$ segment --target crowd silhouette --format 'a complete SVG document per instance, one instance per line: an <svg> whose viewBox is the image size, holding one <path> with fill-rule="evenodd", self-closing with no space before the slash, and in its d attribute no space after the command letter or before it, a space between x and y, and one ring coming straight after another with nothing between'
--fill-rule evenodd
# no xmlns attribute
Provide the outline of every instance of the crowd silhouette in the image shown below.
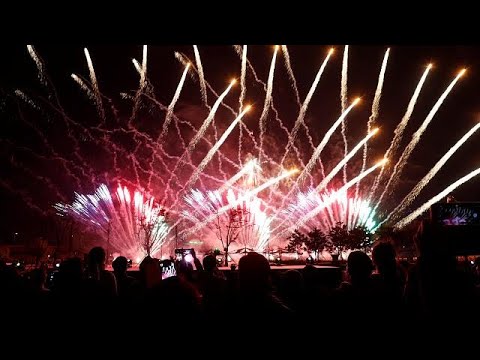
<svg viewBox="0 0 480 360"><path fill-rule="evenodd" d="M344 272L320 269L310 264L299 270L272 271L266 258L258 253L248 253L240 259L237 270L220 271L215 256L209 254L203 258L203 264L192 252L193 262L162 260L146 257L140 265L138 272L128 272L128 260L121 255L112 262L113 272L105 270L106 254L102 247L92 248L85 262L78 258L65 259L52 278L44 267L20 274L15 267L0 263L0 276L2 308L8 320L14 322L21 318L39 326L46 326L53 323L63 327L78 323L98 328L101 324L125 323L138 325L153 324L162 328L163 337L167 331L177 333L193 326L199 334L249 328L249 333L275 331L282 329L307 329L312 327L335 336L351 336L374 329L377 334L406 325L415 332L423 331L427 326L445 321L477 321L480 308L480 263L477 259L473 264L458 258L446 248L436 244L431 228L425 222L415 238L419 256L414 263L398 262L394 245L387 239L382 239L375 244L369 257L364 251L354 251L349 254Z"/></svg>

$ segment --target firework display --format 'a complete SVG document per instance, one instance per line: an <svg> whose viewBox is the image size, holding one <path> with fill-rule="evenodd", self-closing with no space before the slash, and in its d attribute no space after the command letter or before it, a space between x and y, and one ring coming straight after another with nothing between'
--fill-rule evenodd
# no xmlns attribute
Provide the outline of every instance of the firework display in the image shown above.
<svg viewBox="0 0 480 360"><path fill-rule="evenodd" d="M54 205L60 216L72 216L100 235L108 245L112 245L114 251L128 256L138 263L147 255L156 255L161 249L169 229L166 219L165 209L158 205L153 197L147 199L140 191L135 191L132 195L126 187L118 186L116 193L112 195L107 186L103 184L92 194L85 195L76 193L74 202L70 204L58 203Z"/></svg>
<svg viewBox="0 0 480 360"><path fill-rule="evenodd" d="M388 48L383 56L376 89L369 89L373 96L370 114L360 135L348 136L348 118L367 102L349 94L348 77L351 48L345 46L341 60L339 115L321 120L329 129L321 133L314 132L306 119L323 78L335 56L333 48L328 50L303 101L287 46L276 46L271 50L266 81L262 80L248 55L249 46L234 46L232 53L238 57L238 79L228 79L219 87L214 86L200 46L193 46L191 55L174 53L181 67L175 77L178 81L170 93L158 93L147 69L150 48L143 46L141 62L133 59L133 70L138 77L138 89L120 93L121 100L102 92L101 73L95 71L95 53L84 49L88 75L71 74L72 78L91 106L88 119L80 122L61 102L56 88L47 71L47 66L33 46L29 45L27 49L37 68L43 95L38 96L23 90L15 90L14 97L32 115L19 117L23 123L39 140L42 151L22 147L18 149L38 162L61 168L60 176L45 176L31 169L29 175L53 192L55 207L59 215L72 217L85 226L94 230L118 252L137 259L149 254L155 255L174 239L199 238L211 248L224 246L231 241L233 248L263 252L271 245L284 246L289 233L297 229L307 232L316 227L326 233L340 221L350 230L360 225L374 233L382 223L399 229L411 222L447 194L479 173L478 169L459 179L416 210L406 213L409 206L448 160L479 129L478 123L447 152L402 201L394 203L390 201L409 159L440 108L465 73L465 68L457 73L427 114L400 155L402 140L432 66L428 64L414 90L405 113L392 134L383 131L381 113L382 93L388 78L389 59L393 56ZM274 94L283 60L295 109L295 116L284 116ZM372 144L379 136L393 139L381 154L371 154ZM1 179L0 185L18 193L34 209L43 211L30 197ZM73 202L69 200L71 193L57 190L62 182L67 182L76 189ZM341 147L340 153L328 149L338 134ZM45 131L48 122L57 124L58 130L55 136ZM197 96L193 101L186 93L193 89ZM11 166L22 168L12 157ZM355 139L355 145L348 144L349 139ZM119 104L128 105L128 112Z"/></svg>

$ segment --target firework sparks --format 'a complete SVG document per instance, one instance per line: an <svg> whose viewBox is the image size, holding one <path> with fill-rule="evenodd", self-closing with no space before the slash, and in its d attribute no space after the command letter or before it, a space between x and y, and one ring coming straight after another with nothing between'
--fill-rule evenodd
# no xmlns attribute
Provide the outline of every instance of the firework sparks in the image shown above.
<svg viewBox="0 0 480 360"><path fill-rule="evenodd" d="M444 198L458 187L468 181L472 178L480 174L480 167L451 184L447 187L441 192L432 198L410 214L395 224L394 229L398 230L409 224L412 221L429 209L432 205Z"/></svg>
<svg viewBox="0 0 480 360"><path fill-rule="evenodd" d="M396 156L396 151L397 151L403 136L403 134L413 112L416 103L424 84L426 79L429 72L432 67L432 64L429 64L423 74L410 100L405 113L402 119L397 126L394 131L394 137L389 147L385 153L384 158L391 158ZM385 168L383 165L381 169L375 180L372 189L371 194L374 194L379 184L383 174Z"/></svg>
<svg viewBox="0 0 480 360"><path fill-rule="evenodd" d="M374 209L377 209L383 198L395 183L398 182L399 177L411 154L420 140L422 135L446 98L460 78L462 77L466 70L462 69L440 97L431 110L417 131L414 133L410 142L405 149L400 158L395 166L391 176L384 190L377 201Z"/></svg>
<svg viewBox="0 0 480 360"><path fill-rule="evenodd" d="M260 148L263 148L264 135L266 127L266 120L270 106L271 106L272 98L273 84L275 68L275 64L278 51L278 46L275 46L275 50L272 59L268 78L266 95L262 112L259 122L260 126ZM261 158L262 153L259 153L259 158Z"/></svg>
<svg viewBox="0 0 480 360"><path fill-rule="evenodd" d="M341 111L342 113L346 111L348 104L348 87L347 89L348 81L348 50L349 48L347 44L344 49L343 59L342 63L341 82L341 91L340 95L341 101ZM344 155L346 156L348 152L348 143L346 133L346 123L342 121L342 126L341 131L344 144ZM343 170L343 180L345 184L347 181L347 168L346 163Z"/></svg>
<svg viewBox="0 0 480 360"><path fill-rule="evenodd" d="M71 204L59 203L53 205L61 216L69 215L83 223L98 233L108 245L112 245L113 249L134 259L141 258L148 254L154 255L160 251L169 228L165 216L165 210L156 204L153 197L147 199L140 191L135 191L132 196L128 189L119 185L114 197L106 185L102 183L93 194L83 194L75 193L75 199Z"/></svg>
<svg viewBox="0 0 480 360"><path fill-rule="evenodd" d="M303 181L307 175L311 172L318 158L333 134L340 124L344 121L348 114L353 108L361 100L358 97L347 109L337 120L327 132L322 140L315 150L314 154L312 156L307 164L305 168L299 176L297 182Z"/></svg>
<svg viewBox="0 0 480 360"><path fill-rule="evenodd" d="M321 78L329 59L333 53L333 49L330 49L328 54L317 73L314 81L300 109L300 111L289 138L285 152L283 157L280 163L283 164L290 148L294 142L301 125L304 123L304 119L310 102Z"/></svg>
<svg viewBox="0 0 480 360"><path fill-rule="evenodd" d="M402 201L385 219L386 222L390 217L396 213L400 214L402 210L409 206L418 195L420 192L441 169L443 166L468 139L480 128L480 122L472 128L452 147L441 158L430 170L415 186L410 192Z"/></svg>
<svg viewBox="0 0 480 360"><path fill-rule="evenodd" d="M380 72L373 102L372 104L371 115L368 120L367 125L367 132L370 132L373 125L378 117L380 109L380 103L385 75L390 49L388 49L385 53ZM368 147L368 143L364 144L363 160L361 172L362 170L362 173L365 169L367 161ZM356 184L356 188L355 192L357 198L358 195L360 183L360 181Z"/></svg>
<svg viewBox="0 0 480 360"><path fill-rule="evenodd" d="M22 99L19 106L28 105L30 111L19 112L20 121L39 142L38 147L1 140L1 144L30 157L42 165L60 165L65 178L47 175L25 168L20 156L10 163L15 170L43 184L59 203L57 210L96 230L105 241L110 236L112 246L124 253L143 256L147 251L142 245L148 237L145 229L159 218L155 244L168 244L171 229L182 222L195 223L179 232L183 236L191 236L213 226L213 212L224 218L234 214L238 223L251 224L238 233L238 244L262 252L274 239L285 240L282 235L298 227L308 228L317 227L326 232L340 220L349 229L361 225L372 231L387 221L396 220L455 152L480 126L476 125L443 156L397 207L387 196L395 189L401 172L430 122L464 71L458 74L437 101L402 153L392 171L381 162L356 176L348 162L364 147L363 170L367 159L377 155L366 145L376 131L372 129L378 119L389 51L385 53L375 89L364 89L375 93L366 133L351 135L355 127L346 127L346 117L358 101L348 104L348 87L354 86L349 46L344 47L339 79L342 114L324 134L307 124L305 116L315 108L314 98L328 63L335 61L330 49L304 90L295 78L287 46L276 46L270 61L265 64L265 79L247 56L252 52L245 44L233 47L238 56L239 93L235 95L232 82L218 94L209 79L208 67L203 67L198 48L195 44L191 55L175 53L175 57L185 66L178 74L179 81L173 95L161 95L171 101L165 104L157 97L152 79L147 78L147 45L142 46L141 58L131 60L141 80L135 92L122 92L121 97L130 105L126 112L105 94L101 93L90 53L85 49L89 74L71 74L72 78L92 101L94 115L86 121L77 121L63 109L43 62L31 44L26 49L37 67L40 81L47 91L48 97L31 95L30 91L15 90L16 98ZM383 158L395 158L430 69L429 65L419 81L386 151ZM341 125L343 144L343 158L337 160L332 170L325 176L322 155L333 150L332 135ZM246 93L261 104L262 110L253 121L244 122ZM188 99L192 85L185 81L188 74L199 83L201 99L197 104ZM78 192L72 204L67 204L60 185L69 180ZM59 132L64 131L67 142L57 141L45 125L60 119ZM31 195L12 189L11 184L0 179L0 185L18 194L38 210ZM380 171L369 188L360 181L379 166ZM279 50L284 57L285 71L274 71ZM131 191L127 188L145 189L161 199L161 206L143 191ZM351 150L346 135L361 139ZM126 184L110 194L109 188L102 184ZM475 176L475 172L451 184L457 186ZM337 190L329 186L343 177L343 187ZM285 171L286 166L300 168L298 179L291 176L298 170ZM81 195L84 187L97 188L93 194ZM382 193L377 191L386 175L390 176ZM288 92L293 98L293 103L276 95ZM396 224L398 229L411 219L407 217ZM150 118L164 120L157 123L148 123ZM33 112L43 120L28 118ZM169 215L168 225L163 214L166 208ZM293 117L282 114L291 109ZM91 151L99 152L92 161ZM307 93L302 103L300 93Z"/></svg>
<svg viewBox="0 0 480 360"><path fill-rule="evenodd" d="M334 177L341 169L358 151L366 142L378 132L378 127L371 132L350 151L335 167L320 183L316 188L316 192L323 190Z"/></svg>

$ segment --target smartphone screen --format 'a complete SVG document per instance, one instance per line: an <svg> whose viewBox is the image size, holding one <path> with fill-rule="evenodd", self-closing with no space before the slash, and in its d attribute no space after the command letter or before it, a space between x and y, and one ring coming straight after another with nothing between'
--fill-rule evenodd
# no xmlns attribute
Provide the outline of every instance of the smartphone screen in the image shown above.
<svg viewBox="0 0 480 360"><path fill-rule="evenodd" d="M450 203L446 204L440 204L436 207L435 212L434 218L437 224L447 226L457 226L476 225L480 225L480 204L456 203Z"/></svg>
<svg viewBox="0 0 480 360"><path fill-rule="evenodd" d="M173 262L169 260L163 260L160 264L162 271L162 279L166 279L173 276L176 276L176 271L175 266Z"/></svg>

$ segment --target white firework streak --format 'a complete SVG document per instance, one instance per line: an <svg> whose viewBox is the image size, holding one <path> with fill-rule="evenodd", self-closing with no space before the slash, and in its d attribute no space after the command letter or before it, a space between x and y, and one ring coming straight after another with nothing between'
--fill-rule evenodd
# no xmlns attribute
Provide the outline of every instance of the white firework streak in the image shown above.
<svg viewBox="0 0 480 360"><path fill-rule="evenodd" d="M264 105L261 116L259 121L260 129L260 148L263 148L263 139L265 131L266 124L266 119L272 100L273 83L276 59L278 50L278 46L276 46L272 59L268 78L266 94ZM259 159L261 159L262 152L260 150L259 155Z"/></svg>
<svg viewBox="0 0 480 360"><path fill-rule="evenodd" d="M154 203L154 198L146 199L140 192L135 191L132 198L128 189L119 185L116 192L115 201L105 184L101 184L94 193L86 195L75 193L75 200L70 204L57 203L53 207L62 215L70 215L97 230L101 230L100 235L107 241L111 240L112 246L126 255L134 259L138 264L146 254L144 246L147 241L150 246L152 255L159 251L161 246L165 242L168 229L168 225L160 207ZM145 227L152 229L146 231Z"/></svg>
<svg viewBox="0 0 480 360"><path fill-rule="evenodd" d="M411 154L420 140L422 135L437 112L445 99L453 88L457 82L466 70L463 68L447 88L437 101L418 130L414 133L410 142L405 149L400 158L396 164L387 184L385 188L377 202L374 209L376 210L387 192L392 187L398 182L401 172L406 164Z"/></svg>
<svg viewBox="0 0 480 360"><path fill-rule="evenodd" d="M255 138L255 134L250 130L246 124L240 122L240 126L243 128L242 132L245 131L254 145L255 149L262 153L264 158L277 166L279 164L265 152L263 148L261 148ZM262 85L266 92L266 84L259 79L253 67L247 58L247 63L254 76L256 82ZM175 57L183 64L187 64L190 63L188 58L184 55L179 53L175 53ZM233 108L224 102L222 102L223 107L227 109L235 116L238 114ZM209 90L218 98L219 95L217 94L210 84L206 80L206 85ZM240 55L241 53L241 46L234 46L235 51ZM198 71L194 68L193 66L193 70Z"/></svg>
<svg viewBox="0 0 480 360"><path fill-rule="evenodd" d="M87 95L91 100L96 101L96 97L95 95L88 86L80 77L75 74L71 74L72 79L81 87L81 89L85 91Z"/></svg>
<svg viewBox="0 0 480 360"><path fill-rule="evenodd" d="M394 230L399 230L408 224L430 208L433 204L439 201L450 193L458 187L468 181L472 178L480 174L480 168L478 168L451 184L441 192L432 198L417 209L394 225Z"/></svg>
<svg viewBox="0 0 480 360"><path fill-rule="evenodd" d="M367 125L367 132L370 132L373 125L378 117L380 108L380 103L385 74L387 64L390 50L389 47L385 53L380 72L373 102L372 104L371 115L368 120ZM367 163L368 145L366 142L364 146L363 157L363 161L361 171L362 172L364 171ZM356 183L355 198L358 197L360 182Z"/></svg>
<svg viewBox="0 0 480 360"><path fill-rule="evenodd" d="M207 224L216 218L217 216L222 214L227 211L233 207L238 205L247 198L255 196L262 191L297 172L299 170L294 169L292 170L286 171L281 175L276 177L269 180L263 184L252 190L245 192L245 195L239 197L236 201L224 206L219 208L217 212L206 219L202 222L197 224L193 227L189 229L182 230L178 235L182 235L184 233L190 234L196 232L197 232L201 229ZM181 220L180 218L171 228L174 228Z"/></svg>
<svg viewBox="0 0 480 360"><path fill-rule="evenodd" d="M334 177L344 166L358 151L368 140L378 132L378 127L371 132L354 147L335 167L320 183L315 189L318 193L319 192L324 189L328 184Z"/></svg>
<svg viewBox="0 0 480 360"><path fill-rule="evenodd" d="M239 172L226 181L225 182L218 190L221 193L226 189L230 187L246 174L249 173L249 179L250 183L254 183L252 174L256 172L260 172L261 168L258 163L259 162L255 159L251 159L243 166Z"/></svg>
<svg viewBox="0 0 480 360"><path fill-rule="evenodd" d="M196 181L216 152L225 141L226 139L233 130L237 124L241 121L242 117L249 111L250 107L251 106L247 106L237 117L230 125L225 131L220 138L216 143L210 150L195 170L194 172L186 183L184 189L189 190Z"/></svg>
<svg viewBox="0 0 480 360"><path fill-rule="evenodd" d="M242 52L241 67L241 77L240 79L241 91L239 99L239 110L240 112L243 107L243 102L245 98L246 92L246 75L247 55L247 45L244 45L243 48Z"/></svg>
<svg viewBox="0 0 480 360"><path fill-rule="evenodd" d="M159 140L162 140L167 133L169 124L170 124L174 109L175 106L180 96L181 91L183 87L190 65L189 62L185 67L185 69L179 82L176 90L171 102L168 107L166 116L162 127L162 131L159 137Z"/></svg>
<svg viewBox="0 0 480 360"><path fill-rule="evenodd" d="M326 208L334 201L335 201L335 197L331 197L328 201L317 206L317 207L301 218L295 221L295 224L287 228L286 228L276 235L276 237L280 237L289 232L294 231L292 230L301 226L305 226L307 221L308 221L320 213L319 212ZM387 161L387 159L383 159L383 160L374 165L357 176L348 182L341 188L337 192L337 194L341 194L345 192L352 186L375 170L377 168ZM288 220L284 220L284 221L271 231L273 233L282 226Z"/></svg>
<svg viewBox="0 0 480 360"><path fill-rule="evenodd" d="M300 109L299 114L296 120L287 144L285 152L280 163L282 166L284 162L289 150L293 145L299 129L304 120L310 102L321 78L329 59L333 53L333 49L331 49L320 67L308 93Z"/></svg>
<svg viewBox="0 0 480 360"><path fill-rule="evenodd" d="M94 90L96 101L97 109L102 120L105 122L105 113L103 107L101 95L99 88L92 60L91 59L89 52L87 48L84 48L85 58L86 56L87 64L89 69L90 79Z"/></svg>
<svg viewBox="0 0 480 360"><path fill-rule="evenodd" d="M139 75L140 74L142 73L142 68L139 63L134 57L132 60L132 62L135 68Z"/></svg>
<svg viewBox="0 0 480 360"><path fill-rule="evenodd" d="M136 118L137 110L139 109L141 96L143 94L147 84L147 76L146 78L147 70L147 45L143 45L142 61L142 65L139 72L140 75L139 86L135 94L133 107L131 115L129 119L128 124L129 128L132 128L132 121ZM134 61L134 65L139 67L140 65Z"/></svg>
<svg viewBox="0 0 480 360"><path fill-rule="evenodd" d="M349 46L345 45L342 64L341 81L341 91L340 95L341 99L341 112L343 113L346 109L348 105L348 94L347 90L348 78L348 52ZM344 155L346 156L348 149L348 143L346 133L346 123L342 122L341 132L344 144ZM347 181L347 168L346 163L343 169L343 178L345 184Z"/></svg>
<svg viewBox="0 0 480 360"><path fill-rule="evenodd" d="M186 78L186 76L190 67L190 63L187 63L183 73L177 86L177 88L171 101L166 110L166 114L162 129L156 140L156 143L162 152L164 152L162 145L163 140L167 133L169 125L171 121L172 117L175 118L174 112L174 108L178 100ZM156 156L156 152L152 148L152 153L149 164L151 170L153 167L157 158L168 172L168 168L163 160L161 156ZM151 171L148 178L148 188L150 188L153 171ZM147 93L147 97L154 101L156 105L161 105L156 99L151 97ZM173 172L170 172L171 177ZM163 108L163 106L160 107Z"/></svg>
<svg viewBox="0 0 480 360"><path fill-rule="evenodd" d="M235 83L235 80L233 80L224 92L220 95L211 109L209 114L203 123L198 131L188 145L187 151L191 153L200 140L204 135L208 127L211 123L214 118L217 111L220 105Z"/></svg>
<svg viewBox="0 0 480 360"><path fill-rule="evenodd" d="M143 48L142 67L140 85L141 89L143 89L145 87L146 83L147 65L147 45L144 45Z"/></svg>
<svg viewBox="0 0 480 360"><path fill-rule="evenodd" d="M40 111L40 107L28 96L22 91L18 89L17 89L14 91L15 95L16 95L35 109Z"/></svg>
<svg viewBox="0 0 480 360"><path fill-rule="evenodd" d="M243 103L246 93L246 76L247 54L247 45L244 45L243 47L241 65L241 77L240 79L241 91L239 99L239 113L243 107ZM238 162L240 166L242 162L242 135L243 137L242 130L242 126L240 126L239 129L238 152Z"/></svg>
<svg viewBox="0 0 480 360"><path fill-rule="evenodd" d="M413 112L416 103L428 74L432 66L430 63L427 68L424 72L410 100L405 113L402 119L394 131L394 137L389 147L385 153L383 158L394 158L399 147L403 136L404 131ZM370 193L369 201L370 200L378 187L385 168L383 165L379 173L376 177Z"/></svg>
<svg viewBox="0 0 480 360"><path fill-rule="evenodd" d="M86 131L84 127L67 116L60 102L54 85L46 73L45 65L42 59L38 55L32 45L28 45L27 50L34 61L38 69L40 82L47 90L49 94L49 99L56 99L56 106L50 103L48 105L61 115L67 129L67 135L72 143L75 150L74 150L73 154L79 161L81 166L73 165L76 167L80 167L82 174L85 174L85 168L90 174L90 178L92 181L92 186L95 182L94 180L95 176L90 167L87 166L85 161L79 151L79 144L77 138L77 133L73 134L71 126L72 124ZM35 108L39 111L41 109Z"/></svg>
<svg viewBox="0 0 480 360"><path fill-rule="evenodd" d="M205 79L201 59L197 45L193 45L194 50L197 69L197 70L199 77L200 86L202 98L205 105L208 105L207 93Z"/></svg>
<svg viewBox="0 0 480 360"><path fill-rule="evenodd" d="M38 56L35 51L32 45L27 45L27 48L30 55L36 64L37 68L39 72L38 73L39 79L44 86L47 86L47 80L45 76L45 69L43 63Z"/></svg>
<svg viewBox="0 0 480 360"><path fill-rule="evenodd" d="M327 131L322 140L315 150L312 156L300 175L297 180L297 184L304 180L307 174L309 174L311 171L322 151L328 142L333 133L344 120L348 114L352 109L360 100L358 97L347 109L336 121L328 131Z"/></svg>
<svg viewBox="0 0 480 360"><path fill-rule="evenodd" d="M326 145L330 139L332 135L337 128L344 120L353 107L360 101L360 98L357 98L336 121L329 130L325 133L324 137L320 143L315 149L307 165L303 168L301 173L294 184L289 191L282 199L280 207L284 206L285 202L290 196L294 190L298 189L301 182L305 180L306 176L311 176L311 172L321 153ZM323 172L323 168L322 163L320 160L319 162L322 168L322 174ZM323 63L326 64L326 62Z"/></svg>
<svg viewBox="0 0 480 360"><path fill-rule="evenodd" d="M410 205L420 192L438 172L443 166L468 139L480 128L480 122L472 128L451 148L447 151L444 155L431 169L415 186L411 191L393 211L386 217L385 222L392 216L394 216L394 218L398 218L401 213L403 209Z"/></svg>
<svg viewBox="0 0 480 360"><path fill-rule="evenodd" d="M287 70L287 72L291 81L292 87L295 93L296 99L297 99L297 103L299 107L301 106L301 102L295 76L294 75L293 70L291 66L290 58L287 46L286 45L282 45L281 47L283 56L284 56L285 65Z"/></svg>
<svg viewBox="0 0 480 360"><path fill-rule="evenodd" d="M185 202L191 207L193 211L182 211L183 217L191 221L195 224L202 222L212 215L216 218L224 214L217 214L218 209L228 206L242 210L238 213L241 222L245 225L239 233L238 241L244 248L253 247L254 251L261 252L265 249L270 237L270 227L271 219L261 207L261 200L255 196L242 196L239 191L237 196L233 190L229 189L226 195L226 203L220 191L208 191L205 195L198 190L192 189L191 193L185 196ZM228 220L229 215L225 214Z"/></svg>
<svg viewBox="0 0 480 360"><path fill-rule="evenodd" d="M211 123L221 103L232 87L235 83L235 81L232 81L225 91L222 93L213 106L209 114L203 123L198 131L189 143L181 157L177 161L167 182L167 186L165 190L164 197L165 197L170 188L170 184L178 167L181 166L186 156L192 153L198 143L203 137L208 127Z"/></svg>

